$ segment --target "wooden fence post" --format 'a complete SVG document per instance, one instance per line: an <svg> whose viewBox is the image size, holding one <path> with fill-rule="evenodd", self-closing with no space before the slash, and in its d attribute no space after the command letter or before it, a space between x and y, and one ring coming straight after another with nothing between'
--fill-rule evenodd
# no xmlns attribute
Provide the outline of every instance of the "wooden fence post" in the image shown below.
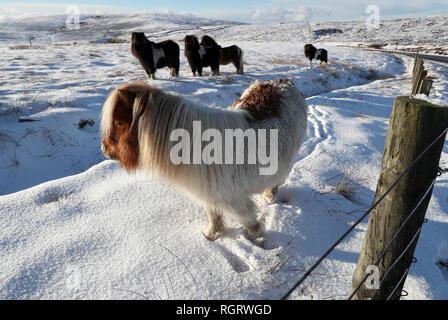
<svg viewBox="0 0 448 320"><path fill-rule="evenodd" d="M424 61L420 58L416 52L414 59L414 66L413 71L412 86L411 95L419 94L422 93L429 96L431 87L432 87L433 81L427 77L428 73L424 68Z"/></svg>
<svg viewBox="0 0 448 320"><path fill-rule="evenodd" d="M352 292L359 285L366 274L367 268L374 264L402 224L417 204L431 184L436 175L445 137L442 138L418 162L377 206L371 213L357 266L352 281ZM386 139L380 175L375 196L374 202L392 185L397 178L428 145L440 135L448 126L448 107L437 106L425 101L403 96L395 99ZM431 190L429 195L412 217L381 261L378 266L380 279L406 248L422 224L432 192ZM394 267L382 284L375 295L374 299L387 299L398 285L396 292L392 295L391 299L399 299L406 277L406 273L411 263L418 236L406 253ZM370 299L376 290L369 289L364 283L352 299Z"/></svg>

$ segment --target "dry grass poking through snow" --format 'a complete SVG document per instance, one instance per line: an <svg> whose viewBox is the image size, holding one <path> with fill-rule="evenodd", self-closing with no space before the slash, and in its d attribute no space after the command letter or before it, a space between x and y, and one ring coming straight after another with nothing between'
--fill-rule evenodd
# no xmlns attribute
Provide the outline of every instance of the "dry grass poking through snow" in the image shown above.
<svg viewBox="0 0 448 320"><path fill-rule="evenodd" d="M268 59L265 61L272 64L283 65L291 65L300 66L305 64L305 62L303 60L295 58L276 58L274 59Z"/></svg>
<svg viewBox="0 0 448 320"><path fill-rule="evenodd" d="M333 192L334 192L342 196L352 202L356 202L355 195L356 197L357 191L357 183L353 178L354 171L344 171L339 180L333 188Z"/></svg>
<svg viewBox="0 0 448 320"><path fill-rule="evenodd" d="M43 204L48 204L58 202L62 200L66 199L73 193L72 191L62 190L48 189L43 196Z"/></svg>
<svg viewBox="0 0 448 320"><path fill-rule="evenodd" d="M15 50L19 50L36 49L43 49L46 47L42 46L38 46L40 45L35 46L23 45L12 45L14 46L9 46L10 49Z"/></svg>
<svg viewBox="0 0 448 320"><path fill-rule="evenodd" d="M48 189L43 196L41 204L44 204L59 203L64 200L67 200L73 193L73 191L67 190L62 190ZM79 203L74 207L77 207L81 204Z"/></svg>
<svg viewBox="0 0 448 320"><path fill-rule="evenodd" d="M330 178L325 181L327 183L332 181L336 181L335 185L322 191L321 194L327 194L331 193L338 194L342 196L346 199L357 205L362 205L358 197L360 191L360 187L365 179L358 177L357 174L360 168L355 168L349 169L343 171L342 173Z"/></svg>

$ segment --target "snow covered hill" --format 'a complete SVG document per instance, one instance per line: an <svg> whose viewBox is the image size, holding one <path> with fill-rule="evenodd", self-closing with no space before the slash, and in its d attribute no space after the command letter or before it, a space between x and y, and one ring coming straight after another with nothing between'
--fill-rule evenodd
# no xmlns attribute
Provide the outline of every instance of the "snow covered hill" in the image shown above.
<svg viewBox="0 0 448 320"><path fill-rule="evenodd" d="M393 98L410 92L411 59L335 46L327 41L321 43L329 52L329 65L308 64L303 55L304 35L297 34L298 24L272 25L268 28L180 16L129 16L87 17L78 32L63 31L64 18L39 18L26 24L9 21L1 23L0 76L0 299L109 299L275 299L280 297L315 259L355 221L370 204L374 195ZM98 127L101 107L110 91L126 81L146 79L146 75L129 52L129 34L134 30L142 30L159 39L172 38L181 44L181 69L179 78L168 78L168 69L156 71L158 78L150 84L200 103L224 108L231 104L252 81L289 77L308 98L309 113L307 138L288 180L280 190L278 201L270 206L259 200L260 217L269 229L264 249L254 245L245 238L239 225L229 219L227 233L215 242L206 241L200 231L207 218L202 208L181 194L142 174L128 175L114 162L101 155ZM448 275L442 265L448 260L448 178L446 174L437 181L417 251L418 263L412 265L405 288L409 293L408 299L448 299ZM294 299L343 299L347 297L366 225L362 223L329 257L304 289L293 294ZM233 66L222 67L222 76L193 78L183 54L182 37L191 33L212 35L224 45L236 44L245 50L245 75L236 75ZM431 98L444 105L448 96L448 69L444 64L426 63L427 68L436 80ZM337 192L335 185L344 175L350 184L352 193L345 197ZM14 30L24 34L32 31L37 35L34 47L28 48ZM442 166L448 167L448 145L442 153ZM447 29L444 20L434 21L436 26ZM389 32L381 38L388 42Z"/></svg>
<svg viewBox="0 0 448 320"><path fill-rule="evenodd" d="M116 15L80 15L80 29L68 30L66 26L67 15L46 17L38 16L9 20L0 20L0 43L6 44L29 45L29 36L36 38L32 42L36 44L86 42L116 42L129 41L129 34L134 31L143 31L154 40L169 39L181 41L184 34L194 34L201 35L206 33L223 41L279 42L309 42L348 46L355 46L407 50L448 55L448 16L434 16L423 18L412 18L388 20L381 20L379 29L368 28L363 20L349 21L274 23L259 25L200 18L191 15L169 12L164 13L154 12L155 13Z"/></svg>

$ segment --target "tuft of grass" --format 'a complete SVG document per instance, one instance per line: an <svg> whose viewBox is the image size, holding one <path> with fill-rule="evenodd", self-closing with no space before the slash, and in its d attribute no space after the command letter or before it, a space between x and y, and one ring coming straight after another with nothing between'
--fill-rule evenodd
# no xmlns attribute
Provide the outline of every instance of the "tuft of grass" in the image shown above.
<svg viewBox="0 0 448 320"><path fill-rule="evenodd" d="M370 48L378 49L382 49L386 44L379 43L375 43L368 46Z"/></svg>
<svg viewBox="0 0 448 320"><path fill-rule="evenodd" d="M266 61L273 64L284 65L294 65L299 66L305 64L305 63L303 60L295 58L277 58L273 59L270 59Z"/></svg>
<svg viewBox="0 0 448 320"><path fill-rule="evenodd" d="M361 118L363 120L367 119L368 117L369 116L360 112L357 112L357 117Z"/></svg>
<svg viewBox="0 0 448 320"><path fill-rule="evenodd" d="M10 115L17 114L19 113L21 109L20 106L20 100L16 97L14 97L10 99L9 103L9 107L1 105L0 106L0 117L5 117Z"/></svg>
<svg viewBox="0 0 448 320"><path fill-rule="evenodd" d="M348 169L340 174L330 178L326 180L327 182L331 180L336 181L335 185L329 188L329 190L321 192L321 194L325 194L332 193L338 194L342 196L346 199L357 205L362 205L362 203L358 200L359 190L362 179L355 176L359 169L358 167L353 169Z"/></svg>
<svg viewBox="0 0 448 320"><path fill-rule="evenodd" d="M78 128L81 129L82 129L87 126L93 126L95 122L93 121L95 120L89 119L81 119L78 124Z"/></svg>
<svg viewBox="0 0 448 320"><path fill-rule="evenodd" d="M233 83L234 80L232 76L227 76L221 80L223 81L221 82L228 83Z"/></svg>
<svg viewBox="0 0 448 320"><path fill-rule="evenodd" d="M353 177L354 171L346 171L348 170L344 171L342 175L336 184L333 188L333 192L334 192L342 196L348 200L355 203L356 201L356 196L358 192L357 189L357 184L355 180L353 180Z"/></svg>
<svg viewBox="0 0 448 320"><path fill-rule="evenodd" d="M122 77L126 75L125 72L121 71L117 71L112 75L115 77Z"/></svg>
<svg viewBox="0 0 448 320"><path fill-rule="evenodd" d="M10 49L17 50L36 49L44 49L44 47L42 46L37 46L21 45L15 45L13 46L9 46Z"/></svg>
<svg viewBox="0 0 448 320"><path fill-rule="evenodd" d="M129 41L128 40L116 38L112 38L108 39L104 42L107 44L125 43Z"/></svg>
<svg viewBox="0 0 448 320"><path fill-rule="evenodd" d="M45 203L49 203L58 202L60 200L60 196L57 192L53 191L49 191L46 196L45 201Z"/></svg>
<svg viewBox="0 0 448 320"><path fill-rule="evenodd" d="M55 190L49 189L44 196L44 204L56 203L64 199L67 199L72 193L71 191L67 191L59 192Z"/></svg>

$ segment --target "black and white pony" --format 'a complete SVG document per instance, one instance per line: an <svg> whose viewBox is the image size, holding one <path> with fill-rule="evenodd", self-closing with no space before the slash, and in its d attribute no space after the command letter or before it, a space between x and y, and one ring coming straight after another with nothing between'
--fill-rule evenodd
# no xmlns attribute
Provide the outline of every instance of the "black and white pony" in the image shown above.
<svg viewBox="0 0 448 320"><path fill-rule="evenodd" d="M149 79L155 79L155 75L156 69L167 67L170 68L170 76L178 76L179 70L180 49L178 44L172 40L168 40L158 43L152 42L148 40L143 32L133 32L132 37L131 52L138 60L146 72Z"/></svg>
<svg viewBox="0 0 448 320"><path fill-rule="evenodd" d="M237 74L243 74L244 70L243 59L243 51L239 46L234 45L227 47L221 47L214 39L207 35L204 35L201 39L200 45L206 48L209 47L218 47L220 50L220 57L219 61L220 65L227 65L231 63L235 66Z"/></svg>
<svg viewBox="0 0 448 320"><path fill-rule="evenodd" d="M204 47L200 45L198 40L196 36L192 35L188 35L184 37L185 49L184 53L187 58L193 74L195 77L197 72L199 76L202 76L202 71L203 67L211 67L211 75L219 75L219 65L220 51L218 47Z"/></svg>
<svg viewBox="0 0 448 320"><path fill-rule="evenodd" d="M328 54L326 49L318 49L311 44L306 44L304 47L304 52L305 56L309 59L311 64L313 59L321 60L321 64L323 62L328 63Z"/></svg>

